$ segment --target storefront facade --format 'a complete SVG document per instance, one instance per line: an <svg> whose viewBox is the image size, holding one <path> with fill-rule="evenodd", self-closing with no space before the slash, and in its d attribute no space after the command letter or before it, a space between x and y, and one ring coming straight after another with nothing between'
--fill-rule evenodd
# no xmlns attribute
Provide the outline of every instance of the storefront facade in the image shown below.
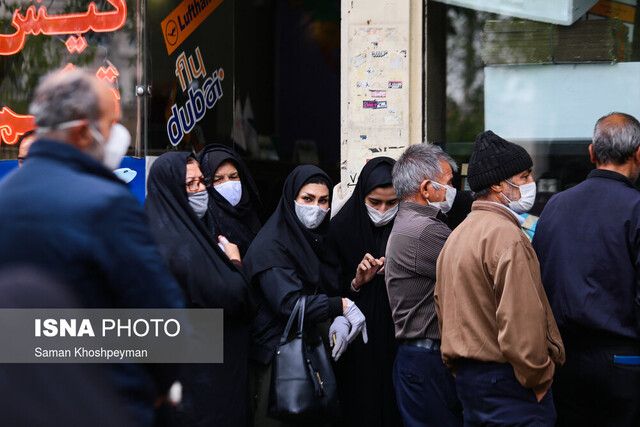
<svg viewBox="0 0 640 427"><path fill-rule="evenodd" d="M144 198L144 177L151 158L169 150L197 151L210 142L231 145L244 155L270 208L275 205L284 176L298 163L316 163L345 185L367 159L379 155L397 156L404 146L426 140L442 145L462 165L458 188L465 191L465 168L477 133L487 128L527 148L536 162L534 172L541 194L561 191L584 179L591 167L586 151L596 119L614 110L640 117L640 38L634 26L638 14L635 0L571 0L531 2L464 0L379 2L364 1L264 0L104 0L84 3L77 0L35 1L19 0L0 4L0 175L16 166L17 140L34 125L27 108L40 76L60 67L87 67L112 86L124 123L134 138L124 166L136 170L137 196ZM372 72L386 78L384 88L366 86ZM376 49L365 46L370 36L383 33L388 35ZM377 17L397 17L395 23L386 23ZM374 70L376 62L390 67Z"/></svg>

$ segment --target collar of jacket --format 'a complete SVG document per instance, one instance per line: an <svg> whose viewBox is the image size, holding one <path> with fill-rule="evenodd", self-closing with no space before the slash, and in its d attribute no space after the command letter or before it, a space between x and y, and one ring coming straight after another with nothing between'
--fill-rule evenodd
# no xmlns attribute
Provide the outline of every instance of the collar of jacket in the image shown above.
<svg viewBox="0 0 640 427"><path fill-rule="evenodd" d="M625 176L617 172L612 171L604 169L594 169L588 175L587 179L594 178L602 178L609 179L617 181L624 183L630 187L634 188L633 182Z"/></svg>
<svg viewBox="0 0 640 427"><path fill-rule="evenodd" d="M34 160L38 158L57 161L72 169L99 176L112 181L125 185L128 185L118 178L109 170L102 165L102 164L78 149L66 143L48 139L41 138L34 142L29 151L29 157Z"/></svg>
<svg viewBox="0 0 640 427"><path fill-rule="evenodd" d="M446 215L441 213L440 209L429 205L424 205L410 201L401 201L399 205L399 210L406 210L416 212L422 216L426 216L440 219L441 221L446 219Z"/></svg>
<svg viewBox="0 0 640 427"><path fill-rule="evenodd" d="M519 228L522 226L519 221L510 210L505 207L504 208L499 205L498 204L484 201L474 201L472 204L471 211L487 211L495 213L506 218Z"/></svg>

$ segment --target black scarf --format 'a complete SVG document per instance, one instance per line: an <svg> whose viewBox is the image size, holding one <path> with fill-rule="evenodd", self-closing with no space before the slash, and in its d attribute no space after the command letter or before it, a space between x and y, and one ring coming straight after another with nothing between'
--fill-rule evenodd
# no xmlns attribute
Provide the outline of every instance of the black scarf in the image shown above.
<svg viewBox="0 0 640 427"><path fill-rule="evenodd" d="M238 246L243 257L253 239L264 223L263 209L256 185L247 167L235 151L228 147L216 144L212 144L207 146L197 154L197 159L205 176L213 176L222 163L229 161L237 168L242 187L242 194L241 199L237 205L233 206L219 193L212 187L208 188L209 196L208 219L210 230L214 236L223 235L231 242Z"/></svg>
<svg viewBox="0 0 640 427"><path fill-rule="evenodd" d="M301 280L311 286L315 286L320 292L332 296L338 295L337 278L332 267L328 265L327 252L324 247L324 236L328 229L330 215L328 213L319 227L314 230L308 230L296 216L294 202L300 190L306 181L315 176L321 176L325 178L331 188L329 176L316 166L308 165L303 165L295 168L287 178L284 184L282 196L275 211L255 238L251 245L244 261L247 271L252 279L261 272L276 267L294 269Z"/></svg>
<svg viewBox="0 0 640 427"><path fill-rule="evenodd" d="M348 290L351 280L355 276L356 268L366 253L369 253L376 258L384 256L389 235L393 226L394 220L382 227L375 227L371 221L364 201L367 194L377 187L383 187L392 183L391 172L395 161L388 157L378 157L371 160L363 167L354 190L350 198L331 221L329 236L330 247L339 260L341 271L341 290L343 294Z"/></svg>
<svg viewBox="0 0 640 427"><path fill-rule="evenodd" d="M186 164L190 154L183 152L170 152L162 155L154 162L150 170L148 180L148 192L144 207L149 219L151 229L162 255L177 280L187 295L189 307L225 308L225 315L244 317L248 315L251 308L248 283L243 275L221 250L212 236L190 206L185 186Z"/></svg>

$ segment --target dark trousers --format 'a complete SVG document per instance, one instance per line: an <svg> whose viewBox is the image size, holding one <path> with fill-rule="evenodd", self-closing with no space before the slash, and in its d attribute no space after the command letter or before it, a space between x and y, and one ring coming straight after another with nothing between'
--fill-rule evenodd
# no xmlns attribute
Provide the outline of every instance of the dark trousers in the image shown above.
<svg viewBox="0 0 640 427"><path fill-rule="evenodd" d="M439 349L430 349L406 345L400 345L394 364L393 375L393 381L396 394L398 407L405 427L422 426L462 426L462 421L461 405L457 398L454 379L443 363Z"/></svg>
<svg viewBox="0 0 640 427"><path fill-rule="evenodd" d="M464 426L554 426L556 419L556 412L554 406L551 388L539 403L534 392L530 389L524 388L517 380L511 365L506 364L468 360L460 360L456 368L456 385L459 397L463 405Z"/></svg>
<svg viewBox="0 0 640 427"><path fill-rule="evenodd" d="M640 366L625 365L614 362L614 355L623 356L640 355L640 343L617 343L597 344L593 341L581 345L566 341L565 346L567 356L565 365L557 370L553 385L555 402L558 413L558 426L640 426Z"/></svg>

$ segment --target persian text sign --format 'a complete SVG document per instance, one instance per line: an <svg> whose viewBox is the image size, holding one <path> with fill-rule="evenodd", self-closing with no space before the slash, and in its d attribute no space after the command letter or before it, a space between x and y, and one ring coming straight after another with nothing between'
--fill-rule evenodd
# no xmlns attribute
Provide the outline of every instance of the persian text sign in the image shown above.
<svg viewBox="0 0 640 427"><path fill-rule="evenodd" d="M184 0L181 4L168 15L161 23L162 30L167 49L169 56L224 0Z"/></svg>

